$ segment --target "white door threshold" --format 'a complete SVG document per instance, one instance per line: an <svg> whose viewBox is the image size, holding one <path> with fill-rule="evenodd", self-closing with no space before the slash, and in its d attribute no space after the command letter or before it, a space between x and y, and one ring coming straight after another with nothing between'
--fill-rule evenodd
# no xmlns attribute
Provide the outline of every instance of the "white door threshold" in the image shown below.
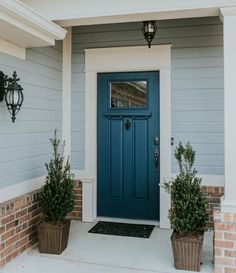
<svg viewBox="0 0 236 273"><path fill-rule="evenodd" d="M118 218L102 217L97 217L96 221L102 221L113 222L124 223L135 224L152 225L159 226L159 221L149 220L142 220L130 219Z"/></svg>

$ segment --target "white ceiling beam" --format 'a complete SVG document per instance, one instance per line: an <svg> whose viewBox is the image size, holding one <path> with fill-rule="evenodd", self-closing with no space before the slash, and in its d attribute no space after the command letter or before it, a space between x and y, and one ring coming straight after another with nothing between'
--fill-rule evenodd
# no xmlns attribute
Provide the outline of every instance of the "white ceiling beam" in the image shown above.
<svg viewBox="0 0 236 273"><path fill-rule="evenodd" d="M140 21L148 19L162 20L166 19L189 18L194 17L219 16L219 7L227 7L235 5L235 0L205 0L203 1L195 0L139 0L135 1L131 0L127 0L123 1L119 0L98 0L100 1L92 0L52 0L48 1L36 0L22 0L22 1L36 10L49 19L54 21L62 26L85 25L93 24L114 23L137 21Z"/></svg>
<svg viewBox="0 0 236 273"><path fill-rule="evenodd" d="M76 26L90 25L103 24L120 23L129 22L134 22L152 20L167 20L172 19L191 18L200 17L219 16L219 8L212 8L210 9L204 9L188 10L182 11L168 12L156 12L135 14L123 15L103 16L82 18L58 20L54 22L63 27Z"/></svg>

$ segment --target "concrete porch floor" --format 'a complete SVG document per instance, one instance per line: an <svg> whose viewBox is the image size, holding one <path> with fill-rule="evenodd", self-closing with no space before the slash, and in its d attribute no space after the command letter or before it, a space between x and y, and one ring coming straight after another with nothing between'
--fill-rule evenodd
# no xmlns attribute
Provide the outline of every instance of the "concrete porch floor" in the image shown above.
<svg viewBox="0 0 236 273"><path fill-rule="evenodd" d="M126 237L112 236L88 233L88 230L95 224L89 224L77 222L72 222L70 237L67 249L59 256L55 255L50 255L40 254L37 248L27 251L6 266L1 272L4 273L36 273L40 272L49 273L62 273L66 272L71 273L140 273L156 272L171 273L183 272L174 269L170 240L171 230L162 230L156 227L149 239L145 239ZM205 235L203 254L203 264L201 268L201 272L208 273L213 272L212 259L212 233L208 231Z"/></svg>

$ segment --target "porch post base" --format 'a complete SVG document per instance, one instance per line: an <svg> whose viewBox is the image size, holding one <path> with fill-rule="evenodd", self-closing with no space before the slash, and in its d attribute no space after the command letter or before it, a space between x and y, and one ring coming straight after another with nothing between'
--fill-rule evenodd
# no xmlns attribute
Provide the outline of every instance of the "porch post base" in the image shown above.
<svg viewBox="0 0 236 273"><path fill-rule="evenodd" d="M236 215L236 200L227 200L223 199L221 202L221 212L228 213L235 213Z"/></svg>

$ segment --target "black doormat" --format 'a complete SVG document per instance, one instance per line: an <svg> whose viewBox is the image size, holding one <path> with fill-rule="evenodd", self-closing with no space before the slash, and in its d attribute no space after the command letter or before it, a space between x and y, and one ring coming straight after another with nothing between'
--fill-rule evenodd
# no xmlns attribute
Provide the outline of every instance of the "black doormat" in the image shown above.
<svg viewBox="0 0 236 273"><path fill-rule="evenodd" d="M155 226L153 225L149 225L131 224L123 223L109 222L99 221L94 227L89 230L89 233L94 233L111 235L124 236L136 237L143 238L149 238Z"/></svg>

